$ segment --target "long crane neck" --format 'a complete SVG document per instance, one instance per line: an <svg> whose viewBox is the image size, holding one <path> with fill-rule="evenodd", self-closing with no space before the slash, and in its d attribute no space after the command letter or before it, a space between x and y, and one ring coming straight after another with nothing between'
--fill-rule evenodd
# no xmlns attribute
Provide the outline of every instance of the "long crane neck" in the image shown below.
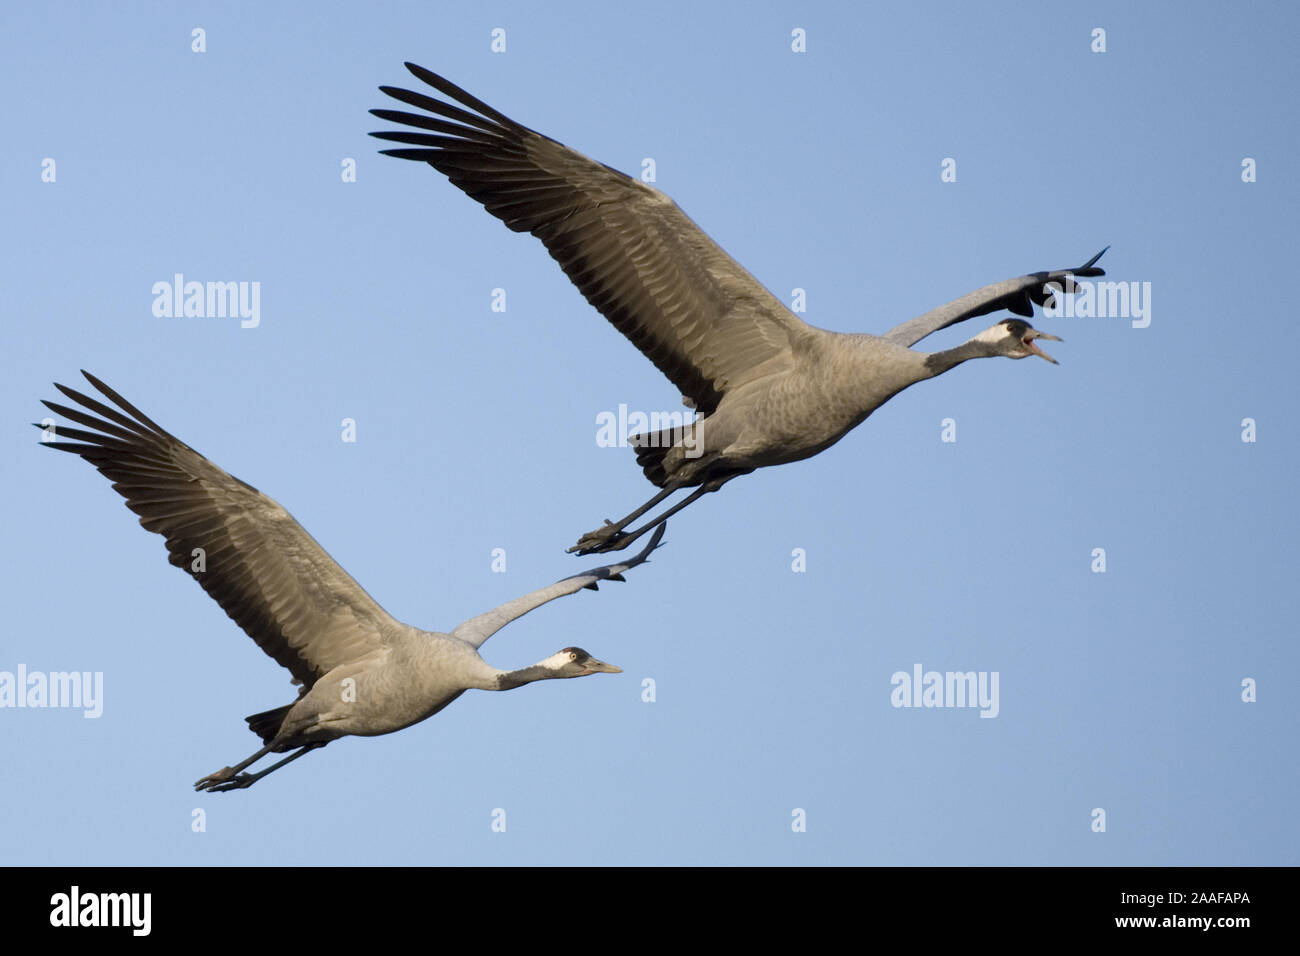
<svg viewBox="0 0 1300 956"><path fill-rule="evenodd" d="M544 660L529 666L513 670L501 670L491 666L476 656L476 663L473 668L473 673L468 676L467 686L482 690L503 691L513 689L536 681L576 676L573 670L564 667L568 660L563 651Z"/></svg>
<svg viewBox="0 0 1300 956"><path fill-rule="evenodd" d="M932 377L943 373L966 361L975 358L992 357L1002 354L989 342L983 341L977 336L957 347L924 355L923 365L926 371L925 377Z"/></svg>
<svg viewBox="0 0 1300 956"><path fill-rule="evenodd" d="M516 688L535 681L555 678L560 676L541 662L524 668L508 671L496 671L494 685L484 689L503 691Z"/></svg>
<svg viewBox="0 0 1300 956"><path fill-rule="evenodd" d="M464 689L477 689L493 691L510 690L538 680L555 678L562 675L551 658L526 667L513 670L501 670L487 663L474 651L464 648L452 658L436 658L424 663L427 668L446 677L451 676Z"/></svg>
<svg viewBox="0 0 1300 956"><path fill-rule="evenodd" d="M855 424L905 388L941 374L970 359L998 355L991 343L974 338L952 349L929 353L883 342L876 336L846 335L837 340L843 343L826 368L824 404L830 414L841 413Z"/></svg>

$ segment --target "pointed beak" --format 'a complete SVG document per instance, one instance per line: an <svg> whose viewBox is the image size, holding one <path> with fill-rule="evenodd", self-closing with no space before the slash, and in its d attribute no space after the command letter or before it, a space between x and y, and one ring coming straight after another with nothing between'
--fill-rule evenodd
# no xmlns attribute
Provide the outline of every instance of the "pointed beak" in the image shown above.
<svg viewBox="0 0 1300 956"><path fill-rule="evenodd" d="M1053 364L1059 364L1059 362L1033 344L1033 339L1043 339L1060 342L1064 340L1054 335L1036 330L1030 330L1023 341L1023 344L1033 353Z"/></svg>
<svg viewBox="0 0 1300 956"><path fill-rule="evenodd" d="M622 673L622 669L614 665L593 658L589 658L584 665L585 669L588 674L595 673Z"/></svg>

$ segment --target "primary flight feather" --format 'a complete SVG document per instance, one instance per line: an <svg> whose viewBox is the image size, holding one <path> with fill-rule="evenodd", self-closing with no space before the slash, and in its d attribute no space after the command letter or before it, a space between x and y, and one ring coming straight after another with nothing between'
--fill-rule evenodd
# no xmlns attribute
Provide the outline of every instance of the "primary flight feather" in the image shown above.
<svg viewBox="0 0 1300 956"><path fill-rule="evenodd" d="M1073 278L1104 275L1095 256L1076 269L1039 272L988 285L880 335L835 333L805 324L702 231L665 194L514 121L433 72L407 62L408 71L444 98L385 85L379 90L417 111L374 108L373 115L407 128L370 134L403 146L381 150L389 156L428 163L513 230L536 235L586 299L668 377L699 415L693 425L638 437L637 458L646 477L662 490L634 512L583 536L571 550L581 554L622 549L701 496L754 469L807 458L832 445L897 392L973 358L1038 356L1055 362L1033 343L1038 339L1060 340L1018 319L1005 319L956 348L928 354L910 348L931 333L968 319L1004 309L1026 317L1059 292L1074 292ZM694 486L692 494L633 532L624 528L677 490Z"/></svg>
<svg viewBox="0 0 1300 956"><path fill-rule="evenodd" d="M265 745L246 760L199 779L197 790L242 789L303 754L346 735L372 736L394 732L434 715L468 689L507 690L538 680L620 672L577 647L568 647L529 667L504 672L484 662L477 649L499 629L538 606L607 580L623 581L622 572L645 562L661 540L657 532L648 547L631 559L566 578L464 622L449 633L423 631L394 619L275 501L224 470L156 424L102 381L83 371L88 382L113 405L57 383L55 387L75 405L44 401L50 410L81 427L59 424L43 431L46 446L81 456L107 477L146 529L165 536L169 562L186 571L268 655L289 670L301 688L296 701L246 718ZM294 753L257 774L241 772L268 753Z"/></svg>

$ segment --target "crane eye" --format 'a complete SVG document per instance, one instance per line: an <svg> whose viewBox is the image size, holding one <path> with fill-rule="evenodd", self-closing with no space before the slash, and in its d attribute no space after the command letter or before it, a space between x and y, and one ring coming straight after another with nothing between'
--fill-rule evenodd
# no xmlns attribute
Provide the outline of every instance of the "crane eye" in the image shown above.
<svg viewBox="0 0 1300 956"><path fill-rule="evenodd" d="M576 652L571 652L569 656L570 656L571 661L575 661L579 658Z"/></svg>

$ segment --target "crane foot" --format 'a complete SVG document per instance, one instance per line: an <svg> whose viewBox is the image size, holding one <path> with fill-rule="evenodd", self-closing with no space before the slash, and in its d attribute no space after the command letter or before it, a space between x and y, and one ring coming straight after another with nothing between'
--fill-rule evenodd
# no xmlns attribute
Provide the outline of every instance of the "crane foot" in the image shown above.
<svg viewBox="0 0 1300 956"><path fill-rule="evenodd" d="M260 775L254 775L246 773L241 773L226 782L214 780L200 788L196 784L196 789L201 789L211 792L220 792L246 788L252 785Z"/></svg>
<svg viewBox="0 0 1300 956"><path fill-rule="evenodd" d="M574 546L567 550L571 553L582 555L620 550L630 544L631 537L611 522L607 522L605 526L594 531L584 534Z"/></svg>
<svg viewBox="0 0 1300 956"><path fill-rule="evenodd" d="M222 783L228 780L236 773L232 767L227 766L195 782L194 786L196 791L211 789L214 785Z"/></svg>

